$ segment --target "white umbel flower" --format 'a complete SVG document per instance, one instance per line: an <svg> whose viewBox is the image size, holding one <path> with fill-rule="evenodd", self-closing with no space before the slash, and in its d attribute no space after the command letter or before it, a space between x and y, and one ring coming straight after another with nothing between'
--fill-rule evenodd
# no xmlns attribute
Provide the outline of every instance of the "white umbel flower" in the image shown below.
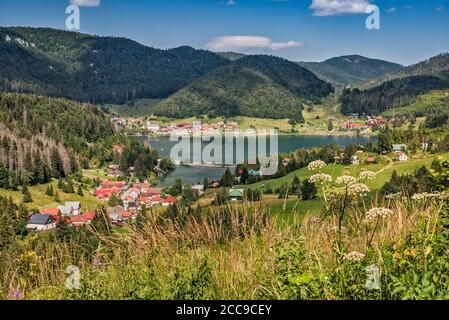
<svg viewBox="0 0 449 320"><path fill-rule="evenodd" d="M372 180L376 177L376 174L374 172L370 171L364 171L362 172L361 172L359 176L361 179Z"/></svg>
<svg viewBox="0 0 449 320"><path fill-rule="evenodd" d="M348 190L348 194L352 196L364 197L367 196L370 191L369 187L364 184L360 183L353 183Z"/></svg>
<svg viewBox="0 0 449 320"><path fill-rule="evenodd" d="M332 182L332 178L330 175L326 174L317 174L310 177L309 181L316 184L323 184L328 182Z"/></svg>
<svg viewBox="0 0 449 320"><path fill-rule="evenodd" d="M345 254L344 259L348 261L355 262L359 262L365 259L365 254L358 252L354 251L347 254Z"/></svg>
<svg viewBox="0 0 449 320"><path fill-rule="evenodd" d="M364 220L364 222L370 222L379 218L385 219L388 218L393 215L393 211L391 209L385 208L371 208L366 214Z"/></svg>
<svg viewBox="0 0 449 320"><path fill-rule="evenodd" d="M326 165L326 163L324 161L320 160L315 160L317 161L313 161L308 165L308 169L312 171L313 171L324 168Z"/></svg>
<svg viewBox="0 0 449 320"><path fill-rule="evenodd" d="M346 175L342 176L341 176L336 179L336 183L340 185L350 185L354 183L356 183L356 178L352 176Z"/></svg>

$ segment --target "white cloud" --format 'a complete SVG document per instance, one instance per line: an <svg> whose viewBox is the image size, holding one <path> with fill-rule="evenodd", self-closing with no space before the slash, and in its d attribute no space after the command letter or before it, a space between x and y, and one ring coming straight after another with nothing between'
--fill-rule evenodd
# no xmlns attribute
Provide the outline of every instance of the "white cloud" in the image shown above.
<svg viewBox="0 0 449 320"><path fill-rule="evenodd" d="M205 46L210 50L215 51L244 51L254 49L268 49L274 51L282 49L292 48L302 46L301 42L291 40L286 42L276 42L271 39L267 37L255 36L222 36L214 39Z"/></svg>
<svg viewBox="0 0 449 320"><path fill-rule="evenodd" d="M330 16L348 14L365 14L367 9L371 4L370 0L313 0L313 1L310 7L314 12L312 13L316 16Z"/></svg>
<svg viewBox="0 0 449 320"><path fill-rule="evenodd" d="M236 0L228 0L226 4L229 5L235 5L236 4Z"/></svg>
<svg viewBox="0 0 449 320"><path fill-rule="evenodd" d="M388 9L387 10L388 13L393 13L397 11L398 10L394 7L392 7Z"/></svg>
<svg viewBox="0 0 449 320"><path fill-rule="evenodd" d="M70 0L70 2L72 5L76 5L82 7L96 7L100 6L101 2L101 0Z"/></svg>

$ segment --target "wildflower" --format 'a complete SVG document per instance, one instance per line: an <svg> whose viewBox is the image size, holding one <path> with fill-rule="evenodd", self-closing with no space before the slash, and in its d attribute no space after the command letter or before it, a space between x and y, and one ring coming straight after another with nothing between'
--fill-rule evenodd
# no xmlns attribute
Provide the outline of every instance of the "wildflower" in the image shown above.
<svg viewBox="0 0 449 320"><path fill-rule="evenodd" d="M92 266L94 269L102 266L102 262L100 258L94 258L92 261Z"/></svg>
<svg viewBox="0 0 449 320"><path fill-rule="evenodd" d="M361 179L372 180L376 177L376 174L374 172L370 171L364 171L362 172L361 172L359 176Z"/></svg>
<svg viewBox="0 0 449 320"><path fill-rule="evenodd" d="M402 193L401 192L397 192L399 193L389 194L385 196L386 199L391 200L400 199L402 197Z"/></svg>
<svg viewBox="0 0 449 320"><path fill-rule="evenodd" d="M365 223L378 219L376 218L380 218L384 219L389 217L393 215L393 211L387 208L371 208L366 214L364 220Z"/></svg>
<svg viewBox="0 0 449 320"><path fill-rule="evenodd" d="M412 196L412 200L417 201L421 201L429 199L442 199L443 197L441 193L430 193L424 192L426 193L419 193L415 194Z"/></svg>
<svg viewBox="0 0 449 320"><path fill-rule="evenodd" d="M365 197L370 191L369 187L364 184L360 183L353 183L352 185L351 183L351 188L348 189L348 194L352 196Z"/></svg>
<svg viewBox="0 0 449 320"><path fill-rule="evenodd" d="M351 262L358 262L362 261L365 257L365 254L358 252L355 251L347 254L345 254L344 259Z"/></svg>
<svg viewBox="0 0 449 320"><path fill-rule="evenodd" d="M8 300L19 300L23 299L24 296L22 291L19 289L18 288L16 289L11 288L8 294Z"/></svg>
<svg viewBox="0 0 449 320"><path fill-rule="evenodd" d="M321 183L332 182L332 178L330 175L326 174L317 174L310 177L309 181L313 183Z"/></svg>
<svg viewBox="0 0 449 320"><path fill-rule="evenodd" d="M352 176L346 175L342 176L341 176L336 179L336 183L342 185L350 185L354 183L356 183L356 179Z"/></svg>
<svg viewBox="0 0 449 320"><path fill-rule="evenodd" d="M317 161L313 161L308 165L308 169L312 171L320 169L325 167L326 165L326 163L324 161L320 160L315 160Z"/></svg>

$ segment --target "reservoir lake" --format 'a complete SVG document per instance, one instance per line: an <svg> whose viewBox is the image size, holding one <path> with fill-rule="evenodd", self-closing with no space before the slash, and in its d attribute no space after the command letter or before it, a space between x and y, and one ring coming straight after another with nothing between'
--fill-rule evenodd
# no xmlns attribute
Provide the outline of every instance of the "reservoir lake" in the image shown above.
<svg viewBox="0 0 449 320"><path fill-rule="evenodd" d="M298 135L300 136L280 135L278 147L280 153L290 152L302 148L311 148L324 145L337 144L337 145L346 146L353 144L364 144L374 139L372 137L364 136L328 135L330 136L310 136ZM209 181L220 179L226 169L222 167L188 166L176 166L175 170L168 173L159 183L161 187L172 185L177 178L182 179L183 183L194 184L203 182L204 177L208 177ZM146 140L152 147L158 151L160 157L170 157L171 148L178 143L170 140L169 136L149 136L147 137L139 137L136 139ZM203 142L203 147L208 144L210 142ZM269 146L269 139L267 139Z"/></svg>

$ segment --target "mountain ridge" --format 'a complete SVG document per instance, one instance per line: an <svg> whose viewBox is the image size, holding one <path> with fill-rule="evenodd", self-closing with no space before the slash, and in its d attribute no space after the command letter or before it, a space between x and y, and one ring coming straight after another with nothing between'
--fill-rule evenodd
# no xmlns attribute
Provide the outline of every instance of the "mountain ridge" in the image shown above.
<svg viewBox="0 0 449 320"><path fill-rule="evenodd" d="M321 62L297 62L302 66L310 70L321 79L330 82L336 87L341 89L347 86L351 86L358 85L372 79L376 79L396 71L400 70L404 67L395 63L383 60L364 57L364 56L354 54L331 58Z"/></svg>
<svg viewBox="0 0 449 320"><path fill-rule="evenodd" d="M288 118L298 122L303 120L301 112L303 107L302 102L306 100L315 100L326 96L334 91L331 85L317 78L314 74L298 65L285 59L266 55L252 55L246 56L207 74L188 86L163 101L157 106L155 114L171 117L188 117L207 114L212 117L219 116L229 116L242 115L254 117L279 119Z"/></svg>
<svg viewBox="0 0 449 320"><path fill-rule="evenodd" d="M20 27L8 28L0 27L0 69L5 71L0 76L0 89L4 91L43 94L55 97L62 97L80 101L101 102L123 102L135 98L164 98L184 87L197 78L214 69L229 62L216 54L205 50L198 50L186 46L165 50L148 47L126 38L104 37L45 28L24 28Z"/></svg>

